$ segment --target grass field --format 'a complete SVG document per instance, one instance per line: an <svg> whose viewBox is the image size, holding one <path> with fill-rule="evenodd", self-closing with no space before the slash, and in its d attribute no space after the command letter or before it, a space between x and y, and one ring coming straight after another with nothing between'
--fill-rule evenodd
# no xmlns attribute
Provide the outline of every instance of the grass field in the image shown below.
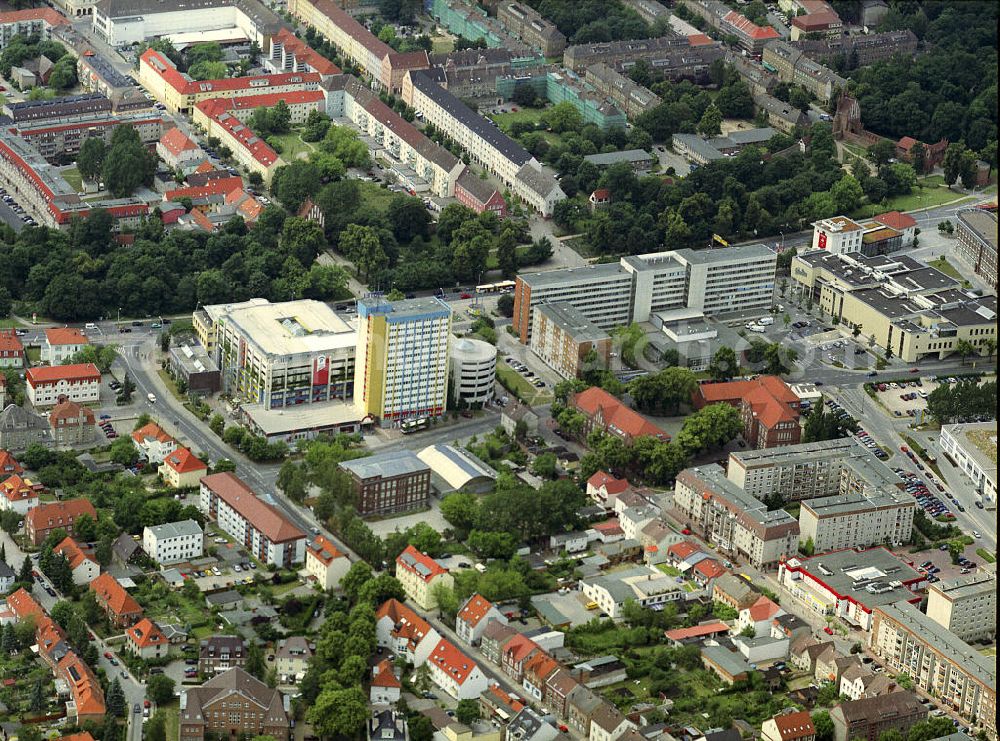
<svg viewBox="0 0 1000 741"><path fill-rule="evenodd" d="M850 216L857 218L871 217L876 214L894 210L903 212L932 207L960 200L971 200L971 196L963 199L960 193L950 190L944 185L942 176L931 176L918 181L924 187L919 187L909 194L892 197L880 204L867 204L860 207L853 212Z"/></svg>
<svg viewBox="0 0 1000 741"><path fill-rule="evenodd" d="M964 281L966 280L957 269L943 256L942 256L928 263L932 267L957 280Z"/></svg>
<svg viewBox="0 0 1000 741"><path fill-rule="evenodd" d="M542 109L528 109L520 108L515 112L508 112L490 115L489 118L495 121L498 125L505 133L509 131L511 125L516 122L538 123L541 119Z"/></svg>
<svg viewBox="0 0 1000 741"><path fill-rule="evenodd" d="M396 194L374 183L360 182L360 192L363 205L385 214L391 201Z"/></svg>
<svg viewBox="0 0 1000 741"><path fill-rule="evenodd" d="M173 396L178 400L182 402L185 401L185 397L181 394L180 394L174 381L166 371L161 369L161 370L156 371Z"/></svg>
<svg viewBox="0 0 1000 741"><path fill-rule="evenodd" d="M289 162L300 158L300 155L306 155L314 150L313 145L302 140L298 131L292 131L288 133L273 137L280 142L282 149L280 154L281 158Z"/></svg>
<svg viewBox="0 0 1000 741"><path fill-rule="evenodd" d="M497 363L497 376L501 384L529 406L551 402L552 397L551 393L545 389L536 388L517 372L505 364Z"/></svg>
<svg viewBox="0 0 1000 741"><path fill-rule="evenodd" d="M454 38L449 36L432 36L432 53L437 54L442 54L449 53L454 50L455 44Z"/></svg>
<svg viewBox="0 0 1000 741"><path fill-rule="evenodd" d="M28 347L25 351L26 356L29 362L33 364L40 362L41 347Z"/></svg>
<svg viewBox="0 0 1000 741"><path fill-rule="evenodd" d="M60 172L65 181L78 192L82 192L83 188L82 177L76 167L71 167Z"/></svg>

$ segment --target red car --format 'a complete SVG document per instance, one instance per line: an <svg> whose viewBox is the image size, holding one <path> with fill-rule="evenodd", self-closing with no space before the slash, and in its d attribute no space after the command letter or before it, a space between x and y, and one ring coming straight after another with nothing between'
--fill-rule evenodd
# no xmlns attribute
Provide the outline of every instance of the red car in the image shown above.
<svg viewBox="0 0 1000 741"><path fill-rule="evenodd" d="M688 529L686 528L681 531L683 535L691 535L691 531Z"/></svg>
<svg viewBox="0 0 1000 741"><path fill-rule="evenodd" d="M829 635L833 635L833 633L832 629L828 626L827 626L823 628L824 632Z"/></svg>
<svg viewBox="0 0 1000 741"><path fill-rule="evenodd" d="M151 706L150 700L149 699L145 699L144 702L144 707L146 708L150 708Z"/></svg>
<svg viewBox="0 0 1000 741"><path fill-rule="evenodd" d="M472 295L468 293L461 293L460 295L460 299L468 299L472 298Z"/></svg>
<svg viewBox="0 0 1000 741"><path fill-rule="evenodd" d="M911 374L912 373L916 373L919 372L919 368L915 367L914 367L910 369Z"/></svg>
<svg viewBox="0 0 1000 741"><path fill-rule="evenodd" d="M112 658L112 654L111 653L106 651L103 655L105 659L110 659Z"/></svg>

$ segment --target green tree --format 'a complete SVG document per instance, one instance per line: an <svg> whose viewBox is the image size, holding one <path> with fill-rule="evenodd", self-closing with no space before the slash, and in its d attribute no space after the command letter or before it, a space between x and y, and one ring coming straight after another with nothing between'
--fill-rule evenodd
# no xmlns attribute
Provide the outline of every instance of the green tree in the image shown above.
<svg viewBox="0 0 1000 741"><path fill-rule="evenodd" d="M340 585L345 595L353 602L357 600L362 586L372 579L372 571L370 566L364 561L354 561L342 579Z"/></svg>
<svg viewBox="0 0 1000 741"><path fill-rule="evenodd" d="M708 370L709 375L715 380L727 381L733 378L739 371L739 362L734 350L727 346L721 346L713 355Z"/></svg>
<svg viewBox="0 0 1000 741"><path fill-rule="evenodd" d="M158 705L163 705L171 701L173 698L175 684L174 680L164 674L154 674L147 679L146 688L146 692L147 696L150 700Z"/></svg>
<svg viewBox="0 0 1000 741"><path fill-rule="evenodd" d="M127 709L127 701L125 695L118 678L116 677L112 679L105 697L105 703L108 713L116 717L124 717Z"/></svg>
<svg viewBox="0 0 1000 741"><path fill-rule="evenodd" d="M680 432L674 441L680 445L691 455L722 447L737 437L744 430L740 411L728 403L709 404L686 418Z"/></svg>
<svg viewBox="0 0 1000 741"><path fill-rule="evenodd" d="M166 714L159 709L147 723L144 729L146 741L167 741L166 736Z"/></svg>
<svg viewBox="0 0 1000 741"><path fill-rule="evenodd" d="M889 164L889 160L895 157L895 143L887 139L880 139L868 149L867 155L869 160L879 167Z"/></svg>
<svg viewBox="0 0 1000 741"><path fill-rule="evenodd" d="M955 352L961 357L963 367L965 364L968 356L976 354L976 349L974 345L967 340L962 339L956 343Z"/></svg>
<svg viewBox="0 0 1000 741"><path fill-rule="evenodd" d="M195 80L215 80L225 78L228 71L227 65L222 61L201 61L189 67L188 74Z"/></svg>
<svg viewBox="0 0 1000 741"><path fill-rule="evenodd" d="M557 472L557 459L554 453L547 453L538 454L531 464L531 472L537 476L548 479L554 479Z"/></svg>
<svg viewBox="0 0 1000 741"><path fill-rule="evenodd" d="M209 427L217 436L222 436L225 426L225 421L222 415L218 413L214 413L209 421Z"/></svg>
<svg viewBox="0 0 1000 741"><path fill-rule="evenodd" d="M77 168L83 178L87 180L96 180L102 171L104 163L108 153L108 149L103 140L96 137L88 137L83 141L76 159Z"/></svg>
<svg viewBox="0 0 1000 741"><path fill-rule="evenodd" d="M698 133L705 137L717 136L721 134L722 112L714 105L710 105L704 112L698 123L697 129Z"/></svg>
<svg viewBox="0 0 1000 741"><path fill-rule="evenodd" d="M334 683L319 694L314 705L307 710L306 719L324 740L335 737L353 737L362 729L368 717L366 698L360 687L342 689Z"/></svg>
<svg viewBox="0 0 1000 741"><path fill-rule="evenodd" d="M845 175L831 187L830 192L838 213L848 213L857 208L860 204L864 195L860 182L850 175Z"/></svg>
<svg viewBox="0 0 1000 741"><path fill-rule="evenodd" d="M255 641L250 641L247 651L247 657L245 667L244 667L247 672L258 679L263 681L266 671L265 658L262 650L259 644Z"/></svg>
<svg viewBox="0 0 1000 741"><path fill-rule="evenodd" d="M812 720L816 735L816 741L833 741L835 734L835 726L828 712L824 710L816 711L812 716Z"/></svg>
<svg viewBox="0 0 1000 741"><path fill-rule="evenodd" d="M470 725L481 717L479 703L475 700L468 699L464 700L460 700L456 708L455 715L457 721L466 725Z"/></svg>

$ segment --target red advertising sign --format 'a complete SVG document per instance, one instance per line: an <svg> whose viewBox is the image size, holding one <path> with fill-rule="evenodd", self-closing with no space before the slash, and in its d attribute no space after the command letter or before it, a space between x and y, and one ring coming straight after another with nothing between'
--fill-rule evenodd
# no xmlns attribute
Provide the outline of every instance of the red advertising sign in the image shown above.
<svg viewBox="0 0 1000 741"><path fill-rule="evenodd" d="M321 355L314 359L312 381L312 386L323 386L328 384L329 374L329 368L326 356Z"/></svg>
<svg viewBox="0 0 1000 741"><path fill-rule="evenodd" d="M822 249L826 249L827 245L827 236L825 232L820 232L819 237L818 246Z"/></svg>

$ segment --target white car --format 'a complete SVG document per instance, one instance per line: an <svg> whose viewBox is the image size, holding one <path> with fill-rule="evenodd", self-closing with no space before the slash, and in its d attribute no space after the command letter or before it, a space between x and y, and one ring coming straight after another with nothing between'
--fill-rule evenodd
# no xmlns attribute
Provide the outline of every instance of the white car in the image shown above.
<svg viewBox="0 0 1000 741"><path fill-rule="evenodd" d="M147 393L147 399L149 403L156 403L156 398L155 394L151 393Z"/></svg>

